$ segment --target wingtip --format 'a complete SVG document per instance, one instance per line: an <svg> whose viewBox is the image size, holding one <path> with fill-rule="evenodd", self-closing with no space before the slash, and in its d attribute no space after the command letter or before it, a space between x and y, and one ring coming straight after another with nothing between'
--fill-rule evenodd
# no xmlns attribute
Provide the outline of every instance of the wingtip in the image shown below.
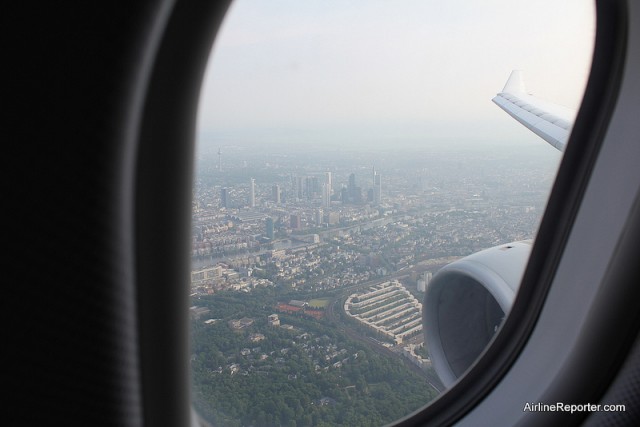
<svg viewBox="0 0 640 427"><path fill-rule="evenodd" d="M523 74L521 70L513 70L510 75L504 87L502 92L510 93L515 94L526 94L526 89L523 78Z"/></svg>

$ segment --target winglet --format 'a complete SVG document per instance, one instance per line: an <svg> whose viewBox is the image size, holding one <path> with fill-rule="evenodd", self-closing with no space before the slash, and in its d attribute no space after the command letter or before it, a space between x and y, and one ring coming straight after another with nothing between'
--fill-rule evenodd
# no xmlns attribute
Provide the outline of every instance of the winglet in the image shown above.
<svg viewBox="0 0 640 427"><path fill-rule="evenodd" d="M526 94L526 90L522 75L522 70L513 70L511 74L504 87L502 92L516 94Z"/></svg>
<svg viewBox="0 0 640 427"><path fill-rule="evenodd" d="M575 112L563 107L543 101L526 93L521 70L513 70L502 91L495 96L492 101L511 116L560 151L564 151L573 123Z"/></svg>

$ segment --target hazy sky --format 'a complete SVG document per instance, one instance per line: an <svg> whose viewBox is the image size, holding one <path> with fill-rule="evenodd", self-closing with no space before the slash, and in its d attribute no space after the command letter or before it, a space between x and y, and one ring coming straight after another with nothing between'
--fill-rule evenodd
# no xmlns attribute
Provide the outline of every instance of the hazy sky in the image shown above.
<svg viewBox="0 0 640 427"><path fill-rule="evenodd" d="M538 1L488 0L236 0L232 5L215 42L203 85L198 120L200 143L215 145L276 141L303 143L322 143L359 144L373 142L427 141L474 142L521 140L526 143L540 143L540 139L510 118L490 101L502 88L512 69L523 69L528 90L539 97L570 107L578 107L589 71L595 28L593 3L586 0Z"/></svg>

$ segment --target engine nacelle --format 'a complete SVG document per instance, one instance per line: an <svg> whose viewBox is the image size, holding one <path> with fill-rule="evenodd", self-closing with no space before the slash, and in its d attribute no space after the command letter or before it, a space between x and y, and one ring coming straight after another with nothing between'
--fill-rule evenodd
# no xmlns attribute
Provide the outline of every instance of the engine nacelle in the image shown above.
<svg viewBox="0 0 640 427"><path fill-rule="evenodd" d="M423 306L423 325L426 345L434 368L444 385L448 388L467 370L483 351L510 310L522 277L531 249L532 241L521 241L495 247L481 251L447 265L436 274L428 285Z"/></svg>

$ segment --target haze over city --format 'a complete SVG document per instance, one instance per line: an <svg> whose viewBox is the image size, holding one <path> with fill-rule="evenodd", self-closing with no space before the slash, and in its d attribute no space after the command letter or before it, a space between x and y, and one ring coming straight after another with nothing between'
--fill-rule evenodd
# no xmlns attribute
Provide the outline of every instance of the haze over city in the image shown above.
<svg viewBox="0 0 640 427"><path fill-rule="evenodd" d="M447 264L488 248L535 238L563 154L508 116L490 101L501 90L513 69L523 70L528 93L574 109L579 106L589 70L594 31L593 4L577 0L561 2L466 1L345 1L238 0L233 3L216 40L204 80L199 111L192 209L191 282L191 361L195 407L204 418L218 426L343 426L388 424L426 405L446 388L436 374L425 340L422 309L431 279Z"/></svg>

